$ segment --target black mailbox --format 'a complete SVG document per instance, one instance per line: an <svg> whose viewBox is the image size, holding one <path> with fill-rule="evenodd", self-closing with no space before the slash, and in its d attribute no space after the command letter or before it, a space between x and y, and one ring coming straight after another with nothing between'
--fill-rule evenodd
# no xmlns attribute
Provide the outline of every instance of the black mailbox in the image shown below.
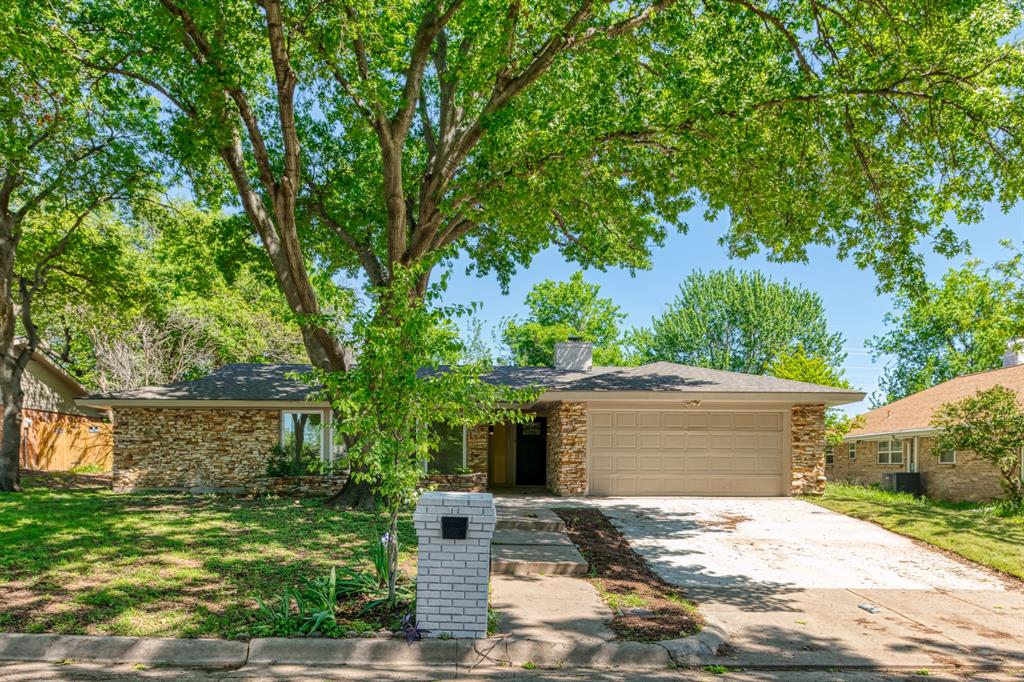
<svg viewBox="0 0 1024 682"><path fill-rule="evenodd" d="M468 517L462 516L441 516L441 523L442 539L463 540L467 538L468 522Z"/></svg>

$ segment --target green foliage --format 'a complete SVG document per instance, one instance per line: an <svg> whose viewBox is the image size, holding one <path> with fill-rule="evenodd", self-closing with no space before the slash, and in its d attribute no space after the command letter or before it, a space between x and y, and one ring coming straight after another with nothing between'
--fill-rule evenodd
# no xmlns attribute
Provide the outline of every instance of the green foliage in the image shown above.
<svg viewBox="0 0 1024 682"><path fill-rule="evenodd" d="M774 362L779 370L808 372L817 363L817 377L838 376L838 369L844 359L842 334L829 331L822 301L818 295L786 282L775 282L758 272L738 272L730 268L724 271L694 272L682 282L679 293L660 316L653 319L651 329L634 332L630 342L641 361L664 360L692 365L753 374L765 374ZM789 367L779 366L781 362L788 363Z"/></svg>
<svg viewBox="0 0 1024 682"><path fill-rule="evenodd" d="M266 475L273 477L306 476L325 476L338 474L344 470L344 463L339 461L333 462L325 461L321 458L319 448L311 446L304 449L302 457L297 461L292 451L278 444L271 447L267 460Z"/></svg>
<svg viewBox="0 0 1024 682"><path fill-rule="evenodd" d="M1024 281L1019 260L1010 259L993 270L982 269L979 262L970 262L960 269L949 269L939 283L929 284L920 294L899 293L894 302L895 311L886 315L887 332L867 341L875 357L890 356L894 358L880 378L881 396L879 402L886 403L920 391L959 375L998 368L1008 340L1024 335Z"/></svg>
<svg viewBox="0 0 1024 682"><path fill-rule="evenodd" d="M348 372L315 372L315 380L321 384L336 413L336 431L348 439L348 455L354 480L371 484L388 517L389 598L394 599L398 545L396 518L401 507L414 503L425 466L439 445L439 436L429 423L460 427L501 422L520 422L527 419L518 409L500 406L527 403L536 393L488 384L479 377L489 369L481 363L463 363L464 348L452 319L466 311L461 308L436 306L441 287L432 287L422 299L413 294L420 274L416 269L397 272L394 285L373 290L367 305L355 305L347 314L346 344L359 349L358 363Z"/></svg>
<svg viewBox="0 0 1024 682"><path fill-rule="evenodd" d="M1002 478L1001 483L1009 501L1020 504L1024 499L1024 485L1022 467L1024 447L1024 410L1016 393L1000 384L958 401L944 404L933 415L931 425L939 430L935 445L938 450L969 450L998 469Z"/></svg>
<svg viewBox="0 0 1024 682"><path fill-rule="evenodd" d="M390 538L388 533L381 537L379 542L371 543L369 549L370 558L374 567L379 586L387 586L390 582L390 568L388 554L388 549Z"/></svg>
<svg viewBox="0 0 1024 682"><path fill-rule="evenodd" d="M300 588L284 588L277 602L265 603L261 597L257 597L259 622L253 627L254 634L265 636L289 636L297 632L305 634L321 633L335 625L338 600L336 569L332 567L330 573L326 576L304 580Z"/></svg>
<svg viewBox="0 0 1024 682"><path fill-rule="evenodd" d="M609 298L600 297L598 285L585 282L582 272L576 272L565 282L546 280L534 285L524 301L530 312L525 319L512 318L505 322L501 338L510 351L513 364L524 366L552 366L554 361L554 345L573 336L594 343L594 362L598 365L617 365L623 362L619 324L626 316Z"/></svg>
<svg viewBox="0 0 1024 682"><path fill-rule="evenodd" d="M807 354L802 345L798 345L795 349L782 351L770 362L766 373L779 378L847 389L853 388L843 376L844 371L824 358ZM837 448L843 441L843 437L859 423L860 418L847 416L838 409L830 408L825 412L825 425L826 443Z"/></svg>

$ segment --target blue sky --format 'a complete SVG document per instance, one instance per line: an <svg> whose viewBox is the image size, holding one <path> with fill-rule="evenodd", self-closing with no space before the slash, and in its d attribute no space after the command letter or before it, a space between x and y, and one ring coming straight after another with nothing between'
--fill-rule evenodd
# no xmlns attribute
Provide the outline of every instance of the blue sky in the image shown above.
<svg viewBox="0 0 1024 682"><path fill-rule="evenodd" d="M602 294L613 299L627 315L626 327L646 325L676 294L680 283L691 270L733 267L761 271L775 279L787 279L821 295L831 328L840 331L846 339L846 377L856 387L870 394L875 391L886 360L881 358L873 362L865 346L865 340L884 331L883 317L891 309L892 298L875 292L877 280L873 272L860 270L850 262L840 262L831 249L815 248L810 251L808 264L777 264L758 256L742 260L731 260L717 241L725 231L725 220L706 224L698 210L687 216L690 228L689 234L671 236L664 247L654 252L653 269L631 275L624 270L589 271L585 278L600 285ZM504 295L493 277L480 278L464 275L464 263L455 268L445 299L451 303L481 302L480 318L488 335L502 318L524 313L523 299L533 284L546 279L564 280L577 269L553 249L539 255L527 269L522 270L513 278L509 293ZM951 266L958 265L971 256L990 262L1003 259L1010 253L998 244L1001 239L1013 239L1019 244L1024 237L1024 204L1019 204L1006 214L994 205L989 207L981 224L957 227L958 233L971 244L971 255L948 260L929 252L926 256L927 276L934 281ZM851 414L863 411L869 407L866 402L846 408Z"/></svg>

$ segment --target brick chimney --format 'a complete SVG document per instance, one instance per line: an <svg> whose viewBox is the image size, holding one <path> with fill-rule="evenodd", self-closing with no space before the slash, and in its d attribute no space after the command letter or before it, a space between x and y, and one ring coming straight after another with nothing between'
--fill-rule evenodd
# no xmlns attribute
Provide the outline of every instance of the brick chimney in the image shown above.
<svg viewBox="0 0 1024 682"><path fill-rule="evenodd" d="M1018 366L1024 364L1024 338L1011 339L1007 344L1007 349L1002 358L1002 364L1003 368Z"/></svg>
<svg viewBox="0 0 1024 682"><path fill-rule="evenodd" d="M556 343L554 349L554 365L557 370L588 371L592 368L593 350L593 343L582 341L580 337L569 337L568 341Z"/></svg>

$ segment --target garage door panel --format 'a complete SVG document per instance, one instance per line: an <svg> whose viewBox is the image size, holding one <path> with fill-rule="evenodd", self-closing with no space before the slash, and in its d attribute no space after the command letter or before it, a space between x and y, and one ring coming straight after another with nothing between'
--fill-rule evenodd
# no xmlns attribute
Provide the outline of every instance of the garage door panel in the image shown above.
<svg viewBox="0 0 1024 682"><path fill-rule="evenodd" d="M784 458L784 413L680 410L640 410L592 411L590 419L590 493L596 495L707 495L772 496L784 494L783 481L786 468Z"/></svg>

